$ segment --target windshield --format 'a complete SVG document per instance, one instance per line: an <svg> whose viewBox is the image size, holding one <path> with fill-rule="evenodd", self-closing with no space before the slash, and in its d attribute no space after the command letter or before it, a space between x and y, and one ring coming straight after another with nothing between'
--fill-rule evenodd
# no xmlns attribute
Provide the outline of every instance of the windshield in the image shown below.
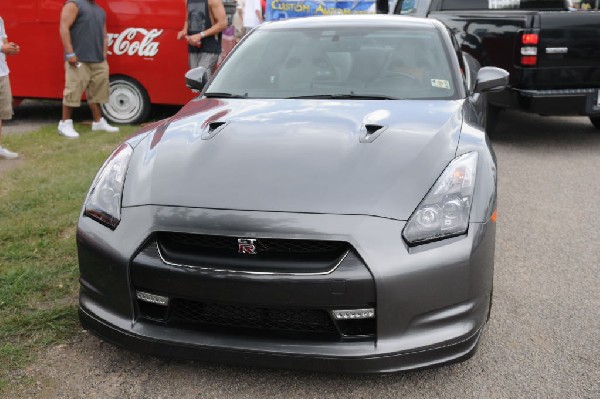
<svg viewBox="0 0 600 399"><path fill-rule="evenodd" d="M456 84L441 35L433 28L411 28L400 29L348 28L331 29L262 29L251 34L230 57L217 74L204 94L210 97L279 98L437 99L453 99L457 95Z"/></svg>

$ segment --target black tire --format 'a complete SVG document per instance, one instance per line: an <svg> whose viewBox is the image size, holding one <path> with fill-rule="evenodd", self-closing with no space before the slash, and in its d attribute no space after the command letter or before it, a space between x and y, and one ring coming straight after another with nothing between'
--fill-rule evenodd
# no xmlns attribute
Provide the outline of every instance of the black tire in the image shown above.
<svg viewBox="0 0 600 399"><path fill-rule="evenodd" d="M494 133L498 123L500 115L501 108L488 103L487 108L487 115L485 123L485 129L487 134L490 135Z"/></svg>
<svg viewBox="0 0 600 399"><path fill-rule="evenodd" d="M591 115L589 118L591 122L596 129L600 129L600 116L595 117L591 117Z"/></svg>
<svg viewBox="0 0 600 399"><path fill-rule="evenodd" d="M110 77L110 89L109 102L102 105L103 114L107 120L113 123L124 124L136 124L144 121L149 117L151 106L149 97L145 89L135 80L125 76L118 75Z"/></svg>

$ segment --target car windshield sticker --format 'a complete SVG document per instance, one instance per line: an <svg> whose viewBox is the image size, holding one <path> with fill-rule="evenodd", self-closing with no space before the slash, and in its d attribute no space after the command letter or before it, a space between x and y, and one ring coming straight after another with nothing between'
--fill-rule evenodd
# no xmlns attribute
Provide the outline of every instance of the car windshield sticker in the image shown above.
<svg viewBox="0 0 600 399"><path fill-rule="evenodd" d="M431 84L433 87L446 89L450 90L450 85L449 81L441 79L431 79Z"/></svg>

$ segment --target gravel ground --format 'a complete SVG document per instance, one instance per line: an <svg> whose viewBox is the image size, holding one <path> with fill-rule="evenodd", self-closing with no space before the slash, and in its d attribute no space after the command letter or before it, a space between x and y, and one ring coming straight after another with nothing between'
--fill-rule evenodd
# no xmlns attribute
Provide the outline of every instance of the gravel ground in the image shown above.
<svg viewBox="0 0 600 399"><path fill-rule="evenodd" d="M600 398L600 280L598 276L600 231L596 226L600 217L598 177L600 166L600 131L594 129L586 118L553 118L507 113L493 138L499 166L499 214L497 234L494 303L492 318L484 332L478 352L468 362L431 370L385 376L346 376L223 366L156 358L137 354L112 346L84 332L65 345L48 348L30 368L14 372L15 388L10 397L21 398L246 398L273 397L298 398L441 398ZM18 383L24 379L32 380L33 384Z"/></svg>

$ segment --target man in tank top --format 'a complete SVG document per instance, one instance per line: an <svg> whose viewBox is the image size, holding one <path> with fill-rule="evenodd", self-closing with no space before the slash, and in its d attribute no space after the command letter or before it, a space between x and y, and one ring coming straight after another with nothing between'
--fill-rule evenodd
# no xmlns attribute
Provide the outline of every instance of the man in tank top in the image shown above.
<svg viewBox="0 0 600 399"><path fill-rule="evenodd" d="M177 39L185 38L188 43L188 56L190 69L202 66L212 71L218 60L221 50L221 33L227 26L227 22L226 15L222 0L186 0L186 19L182 30L178 32Z"/></svg>
<svg viewBox="0 0 600 399"><path fill-rule="evenodd" d="M71 117L73 109L80 106L82 96L85 90L93 118L92 131L100 131L117 132L119 128L111 126L102 116L100 104L107 103L109 98L109 69L106 59L108 47L105 11L93 0L67 0L62 10L60 20L60 33L65 55L65 88L63 94L62 118L58 126L59 134L69 138L79 138L79 133L74 129Z"/></svg>

